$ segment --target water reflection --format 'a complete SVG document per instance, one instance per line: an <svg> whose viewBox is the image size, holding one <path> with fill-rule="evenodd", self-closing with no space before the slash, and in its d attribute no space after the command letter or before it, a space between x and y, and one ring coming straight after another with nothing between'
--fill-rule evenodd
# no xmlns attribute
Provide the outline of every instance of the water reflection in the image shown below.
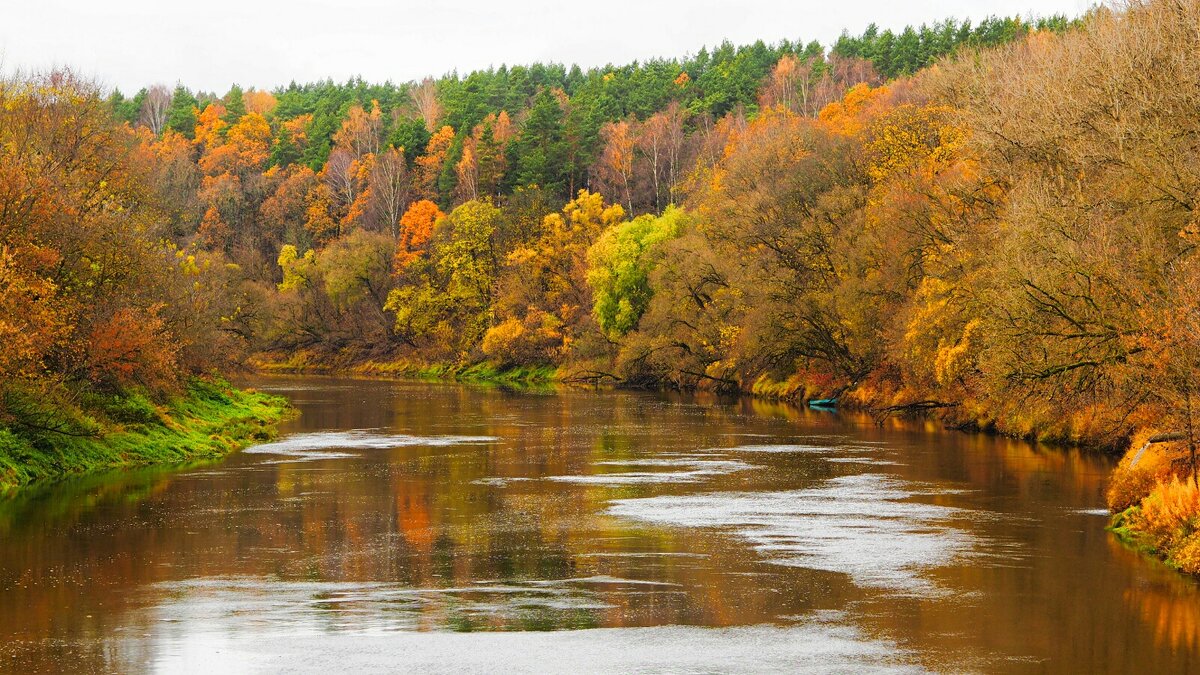
<svg viewBox="0 0 1200 675"><path fill-rule="evenodd" d="M1090 510L1100 506L1106 462L1084 454L894 422L881 430L867 420L760 402L572 391L535 395L443 385L290 378L264 382L293 396L303 413L279 442L184 472L150 472L72 483L21 495L0 505L0 668L102 671L217 665L216 650L245 667L316 669L434 665L487 669L581 665L561 660L578 649L595 669L726 667L730 669L899 669L1183 672L1198 650L1196 585L1116 545Z"/></svg>

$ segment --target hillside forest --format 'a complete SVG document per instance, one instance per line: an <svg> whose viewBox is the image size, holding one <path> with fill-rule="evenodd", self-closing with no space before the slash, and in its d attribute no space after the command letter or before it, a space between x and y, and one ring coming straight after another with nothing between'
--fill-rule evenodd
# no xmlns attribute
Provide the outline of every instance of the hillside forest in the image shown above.
<svg viewBox="0 0 1200 675"><path fill-rule="evenodd" d="M878 415L932 414L951 426L1113 449L1155 449L1120 468L1109 499L1183 566L1200 569L1200 543L1176 516L1200 511L1193 409L1200 365L1200 219L1200 129L1195 111L1200 95L1200 1L1144 0L1078 17L1000 18L843 35L836 43L723 44L691 56L588 69L549 64L497 68L400 84L328 81L263 90L233 88L221 95L158 84L127 97L64 71L10 77L0 89L0 425L38 440L88 432L96 397L136 391L152 398L171 395L192 374L232 371L247 364L296 368L335 363L402 369L475 367L608 385L744 392L795 399L832 398Z"/></svg>

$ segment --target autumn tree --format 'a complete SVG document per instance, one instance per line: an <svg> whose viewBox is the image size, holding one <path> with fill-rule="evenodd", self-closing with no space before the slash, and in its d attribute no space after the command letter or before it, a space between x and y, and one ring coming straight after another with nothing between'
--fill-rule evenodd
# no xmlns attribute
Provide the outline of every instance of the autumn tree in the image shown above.
<svg viewBox="0 0 1200 675"><path fill-rule="evenodd" d="M348 149L336 148L330 155L322 170L317 174L318 184L310 194L305 225L319 245L336 239L353 227L356 220L362 215L360 199L365 188L365 177L360 170L361 163Z"/></svg>
<svg viewBox="0 0 1200 675"><path fill-rule="evenodd" d="M411 204L399 221L399 231L394 269L400 271L424 252L425 248L433 234L435 226L444 216L436 204L428 200L419 200Z"/></svg>
<svg viewBox="0 0 1200 675"><path fill-rule="evenodd" d="M392 287L390 266L394 253L394 242L389 236L360 229L332 241L321 250L307 250L302 255L294 245L283 245L278 259L282 280L278 286L279 294L268 336L271 346L283 349L303 347L360 351L364 354L388 350L391 343L393 318L384 312L384 304Z"/></svg>
<svg viewBox="0 0 1200 675"><path fill-rule="evenodd" d="M270 126L266 119L256 113L251 113L244 116L235 123L225 128L224 138L213 138L206 133L207 146L199 161L200 169L208 175L216 175L223 172L240 175L261 171L268 158L272 137Z"/></svg>
<svg viewBox="0 0 1200 675"><path fill-rule="evenodd" d="M508 152L509 145L516 135L516 129L507 112L502 110L496 115L489 114L476 129L473 135L476 158L478 191L484 195L499 196L509 169Z"/></svg>
<svg viewBox="0 0 1200 675"><path fill-rule="evenodd" d="M531 312L540 324L543 320L542 313L553 317L547 319L562 336L564 344L581 338L602 339L592 317L592 294L588 279L588 250L605 229L622 221L625 215L622 206L606 204L600 194L582 191L559 212L547 215L543 221L541 235L534 241L517 247L507 256L506 265L509 271L500 283L498 309L501 316L526 321Z"/></svg>
<svg viewBox="0 0 1200 675"><path fill-rule="evenodd" d="M474 129L470 137L464 139L461 156L455 166L457 180L456 196L461 202L488 196L498 197L508 168L507 163L508 145L515 133L511 120L506 112L501 111L499 115L490 112Z"/></svg>
<svg viewBox="0 0 1200 675"><path fill-rule="evenodd" d="M216 110L210 106L197 125L197 139L204 146L198 164L204 174L199 195L205 208L199 232L207 246L214 248L226 248L233 244L233 234L239 234L242 245L250 246L257 233L248 227L260 196L258 188L262 183L260 174L269 156L271 133L270 124L258 113L247 114L226 128L224 121L215 117Z"/></svg>
<svg viewBox="0 0 1200 675"><path fill-rule="evenodd" d="M607 123L600 129L604 145L597 163L597 178L602 191L616 197L623 204L630 214L634 213L633 202L633 193L634 179L633 175L635 140L631 122L627 120Z"/></svg>
<svg viewBox="0 0 1200 675"><path fill-rule="evenodd" d="M267 91L259 90L251 90L243 94L243 100L247 113L256 113L265 117L270 115L274 110L277 104L277 100L273 94Z"/></svg>
<svg viewBox="0 0 1200 675"><path fill-rule="evenodd" d="M165 238L174 234L160 225L161 210L153 165L163 157L180 162L186 154L186 141L170 131L161 139L148 138L153 132L136 131L114 120L97 87L66 72L54 72L25 79L7 79L0 86L0 212L7 214L0 226L0 331L7 343L0 361L0 424L35 435L92 433L65 414L74 406L70 392L86 388L111 392L139 386L157 394L177 387L183 374L209 367L188 346L220 329L213 314L194 312ZM219 311L228 318L237 315L234 307L222 304Z"/></svg>
<svg viewBox="0 0 1200 675"><path fill-rule="evenodd" d="M395 332L399 338L414 346L422 346L446 358L461 359L476 350L493 322L492 302L494 285L498 267L495 238L501 211L487 201L471 201L463 204L438 221L429 245L429 257L410 259L404 270L407 283L391 291L385 307L395 315Z"/></svg>
<svg viewBox="0 0 1200 675"><path fill-rule="evenodd" d="M656 386L664 384L682 388L703 386L734 392L741 387L743 327L751 307L747 305L739 279L740 262L715 246L713 241L690 220L684 219L677 237L662 242L649 275L650 297L638 322L639 330L625 335L613 364L616 375L629 385Z"/></svg>
<svg viewBox="0 0 1200 675"><path fill-rule="evenodd" d="M974 221L942 255L972 276L957 281L942 313L961 312L974 319L972 361L980 376L972 393L1014 432L1064 436L1083 435L1116 444L1123 441L1133 420L1154 419L1184 428L1191 416L1182 413L1191 391L1190 378L1166 363L1192 363L1190 342L1170 337L1182 298L1173 276L1191 265L1192 194L1200 184L1190 145L1182 141L1190 132L1188 61L1154 68L1143 44L1182 44L1198 9L1192 5L1162 2L1095 16L1086 30L1058 37L1048 32L1034 34L1026 41L949 66L934 83L940 95L961 111L963 126L974 130L968 149L979 158L979 183L996 187Z"/></svg>
<svg viewBox="0 0 1200 675"><path fill-rule="evenodd" d="M304 165L290 165L286 169L274 167L267 172L266 176L274 181L275 189L262 203L259 209L259 214L264 232L271 232L270 240L307 248L312 244L310 232L301 226L305 222L309 196L317 186L316 173Z"/></svg>
<svg viewBox="0 0 1200 675"><path fill-rule="evenodd" d="M357 158L369 154L377 154L380 150L382 138L382 114L378 101L373 101L369 111L357 103L351 106L338 131L332 137L335 147L344 149Z"/></svg>
<svg viewBox="0 0 1200 675"><path fill-rule="evenodd" d="M793 112L800 112L807 107L801 103L800 89L802 80L807 80L806 74L800 60L795 55L787 54L779 59L766 82L760 95L760 106L764 109L779 108Z"/></svg>
<svg viewBox="0 0 1200 675"><path fill-rule="evenodd" d="M439 200L438 182L444 167L448 153L455 138L454 130L449 126L443 126L430 139L423 155L417 157L413 183L415 196L435 202Z"/></svg>
<svg viewBox="0 0 1200 675"><path fill-rule="evenodd" d="M193 138L196 145L203 151L219 146L223 140L223 135L229 124L222 119L226 116L226 109L220 103L211 103L198 113Z"/></svg>
<svg viewBox="0 0 1200 675"><path fill-rule="evenodd" d="M456 189L456 196L459 201L470 201L478 198L478 165L475 155L476 142L472 139L464 145L461 157L455 166L457 180Z"/></svg>
<svg viewBox="0 0 1200 675"><path fill-rule="evenodd" d="M588 251L588 281L593 290L594 302L593 312L601 329L614 339L626 334L636 327L653 294L648 279L659 255L662 243L677 236L681 230L682 211L670 207L662 216L645 215L606 230Z"/></svg>
<svg viewBox="0 0 1200 675"><path fill-rule="evenodd" d="M880 321L868 312L881 309L878 300L867 300L869 289L862 284L872 278L872 255L864 245L864 177L854 174L857 165L854 160L859 142L853 132L866 123L862 117L848 113L827 123L838 125L832 132L827 124L814 124L792 113L782 112L760 116L726 149L726 158L718 168L704 212L713 224L712 235L741 260L746 278L747 301L757 309L743 338L756 363L745 363L746 368L782 372L811 364L827 370L849 385L871 373L881 360ZM848 104L868 96L855 94Z"/></svg>

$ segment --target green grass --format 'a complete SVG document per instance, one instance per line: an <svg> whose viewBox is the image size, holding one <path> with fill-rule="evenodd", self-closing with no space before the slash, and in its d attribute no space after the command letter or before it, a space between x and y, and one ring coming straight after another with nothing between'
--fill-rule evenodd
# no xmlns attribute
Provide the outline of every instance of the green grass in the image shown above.
<svg viewBox="0 0 1200 675"><path fill-rule="evenodd" d="M452 365L444 364L422 365L405 362L369 362L354 365L348 372L356 376L402 378L435 381L454 381L477 385L484 385L528 391L538 391L552 387L561 380L559 370L552 366L499 368L491 364Z"/></svg>
<svg viewBox="0 0 1200 675"><path fill-rule="evenodd" d="M425 368L418 372L419 376L430 379L450 379L467 382L507 384L545 384L555 382L558 378L558 369L552 366L499 368L487 363L480 363L467 366L434 366Z"/></svg>
<svg viewBox="0 0 1200 675"><path fill-rule="evenodd" d="M1170 568L1185 574L1197 576L1194 550L1188 551L1188 539L1195 536L1194 522L1190 521L1182 526L1175 539L1163 547L1155 546L1154 537L1140 526L1141 505L1134 505L1119 513L1113 515L1107 528L1122 544L1141 554L1158 559Z"/></svg>
<svg viewBox="0 0 1200 675"><path fill-rule="evenodd" d="M257 392L239 390L221 381L192 379L182 394L157 404L141 394L86 396L76 410L56 409L53 413L72 420L72 428L87 430L86 436L0 426L0 496L31 484L45 482L102 471L218 458L255 442L271 439L276 433L276 424L292 412L285 399Z"/></svg>
<svg viewBox="0 0 1200 675"><path fill-rule="evenodd" d="M1141 554L1158 560L1175 570L1186 573L1172 556L1170 551L1161 550L1150 543L1149 537L1137 526L1137 517L1141 507L1136 505L1130 507L1123 511L1112 516L1106 529L1110 532L1126 547Z"/></svg>
<svg viewBox="0 0 1200 675"><path fill-rule="evenodd" d="M1144 542L1144 538L1141 533L1133 524L1140 507L1132 506L1125 510L1112 516L1106 529L1113 533L1122 543L1144 554L1157 555L1158 551Z"/></svg>
<svg viewBox="0 0 1200 675"><path fill-rule="evenodd" d="M554 383L559 379L558 369L552 366L515 367L501 368L489 363L481 363L466 365L435 364L429 365L401 361L385 362L367 361L355 365L348 370L354 374L402 377L433 380L450 380L474 383L488 383L512 385L533 385Z"/></svg>
<svg viewBox="0 0 1200 675"><path fill-rule="evenodd" d="M278 359L265 354L251 360L252 365L263 373L310 373L448 381L518 387L538 387L560 382L562 375L556 366L529 366L499 367L488 362L469 364L431 364L405 360L380 360L355 358L351 355L336 355L324 358L302 352L297 352Z"/></svg>

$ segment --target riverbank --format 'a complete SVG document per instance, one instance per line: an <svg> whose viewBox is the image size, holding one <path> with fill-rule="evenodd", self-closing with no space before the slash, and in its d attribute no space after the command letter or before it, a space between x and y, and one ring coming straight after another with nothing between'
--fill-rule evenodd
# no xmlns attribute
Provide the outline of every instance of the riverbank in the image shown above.
<svg viewBox="0 0 1200 675"><path fill-rule="evenodd" d="M1109 529L1126 544L1146 554L1159 558L1173 568L1192 575L1200 575L1200 488L1186 463L1187 449L1183 441L1148 443L1145 433L1135 438L1130 450L1110 475L1106 495L1108 505L1113 514Z"/></svg>
<svg viewBox="0 0 1200 675"><path fill-rule="evenodd" d="M598 387L647 391L675 391L704 392L727 396L741 396L805 407L811 401L836 401L835 408L875 415L880 421L892 417L928 418L940 422L949 430L994 435L1035 443L1064 447L1078 447L1118 456L1122 451L1072 432L1062 424L1049 419L1027 419L1021 428L1003 429L977 405L949 404L925 400L909 403L915 395L901 387L872 378L853 386L838 386L832 377L808 372L799 372L778 380L762 374L751 382L716 378L700 379L692 386L680 386L677 382L658 380L630 381L608 371L577 365L502 366L486 361L465 364L431 363L401 358L373 357L349 351L296 350L285 354L261 352L249 358L246 365L261 374L320 375L377 378L390 378L538 387L552 385Z"/></svg>
<svg viewBox="0 0 1200 675"><path fill-rule="evenodd" d="M541 366L502 368L485 362L472 364L430 364L401 359L380 359L364 358L343 354L325 354L300 350L289 354L285 357L271 354L258 354L249 359L248 366L263 374L292 374L337 375L429 380L446 380L475 383L540 386L554 384L570 384L569 377L562 369L552 366Z"/></svg>
<svg viewBox="0 0 1200 675"><path fill-rule="evenodd" d="M1197 490L1191 484L1172 481L1158 485L1142 502L1113 516L1108 529L1123 543L1145 554L1158 558L1172 568L1191 575L1200 575L1200 535L1195 526L1198 512L1195 507Z"/></svg>
<svg viewBox="0 0 1200 675"><path fill-rule="evenodd" d="M374 358L348 353L329 353L305 350L296 350L287 354L259 353L248 359L249 368L264 374L312 375L337 375L429 380L442 380L490 384L529 385L607 386L637 390L666 390L675 388L665 383L630 384L610 372L550 365L530 366L501 366L487 362L466 364L428 363L405 359ZM833 386L824 386L798 374L781 382L762 377L748 386L735 382L708 381L709 387L699 386L694 389L804 405L808 399L829 397L837 391ZM847 392L842 407L865 410L870 407L854 392Z"/></svg>
<svg viewBox="0 0 1200 675"><path fill-rule="evenodd" d="M781 402L803 407L810 401L836 401L836 408L878 415L881 420L891 416L931 418L941 422L950 430L996 435L1035 443L1100 450L1111 450L1054 426L1048 421L1040 426L1032 423L1020 430L1010 431L998 427L993 419L977 411L978 406L963 406L926 401L906 405L907 393L871 380L852 387L839 386L831 377L801 371L781 380L762 375L750 382L712 378L698 380L694 386L681 387L677 382L657 380L630 381L610 372L577 365L502 366L485 361L465 364L431 363L401 358L371 357L351 352L328 352L317 350L297 350L285 354L262 352L249 358L247 364L252 370L264 374L307 375L336 375L352 377L411 379L538 387L552 385L600 387L646 391L675 391L704 392L727 396L742 396L766 401Z"/></svg>
<svg viewBox="0 0 1200 675"><path fill-rule="evenodd" d="M276 424L293 413L287 401L281 397L235 388L222 381L192 379L182 393L158 403L140 394L90 397L85 405L67 413L82 423L83 430L57 431L0 427L0 496L22 487L100 471L218 458L253 443L268 440L277 435Z"/></svg>

